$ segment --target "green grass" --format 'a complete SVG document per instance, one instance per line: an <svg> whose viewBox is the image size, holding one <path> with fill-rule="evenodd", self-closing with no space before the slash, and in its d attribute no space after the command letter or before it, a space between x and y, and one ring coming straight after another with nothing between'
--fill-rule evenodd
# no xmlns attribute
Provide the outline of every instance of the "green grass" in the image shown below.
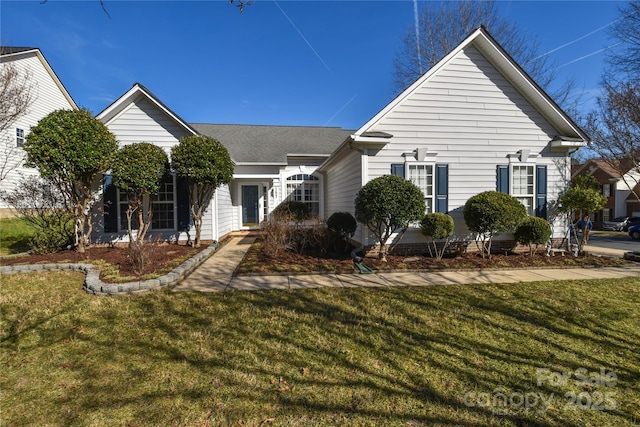
<svg viewBox="0 0 640 427"><path fill-rule="evenodd" d="M93 297L81 292L82 276L74 272L3 276L0 291L0 401L2 425L150 425L196 426L211 425L325 425L604 426L634 425L640 421L640 278L592 281L537 282L514 285L475 285L414 288L330 289L213 293L209 294L160 292L120 297ZM507 406L466 405L470 393L493 395L498 390L516 398ZM617 375L616 385L583 384L575 375L581 367L587 372L612 371ZM603 404L617 406L609 410L582 409L568 402L573 395L596 399L609 394ZM519 405L517 397L529 392L551 400L527 410ZM571 379L564 384L554 383L549 376L555 372L571 372ZM549 369L538 387L537 369Z"/></svg>
<svg viewBox="0 0 640 427"><path fill-rule="evenodd" d="M19 218L7 218L3 219L0 219L0 256L20 253L25 252L29 249L28 243L30 238L34 235L35 231L31 225Z"/></svg>

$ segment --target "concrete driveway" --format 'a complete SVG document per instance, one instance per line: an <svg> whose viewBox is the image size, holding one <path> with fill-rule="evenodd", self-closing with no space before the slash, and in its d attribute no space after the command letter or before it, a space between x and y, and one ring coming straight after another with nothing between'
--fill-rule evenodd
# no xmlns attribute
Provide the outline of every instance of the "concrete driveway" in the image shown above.
<svg viewBox="0 0 640 427"><path fill-rule="evenodd" d="M632 251L640 251L640 241L631 239L631 237L625 232L601 232L595 231L591 233L588 246L584 249L597 253L598 251L615 253L618 252L621 254Z"/></svg>

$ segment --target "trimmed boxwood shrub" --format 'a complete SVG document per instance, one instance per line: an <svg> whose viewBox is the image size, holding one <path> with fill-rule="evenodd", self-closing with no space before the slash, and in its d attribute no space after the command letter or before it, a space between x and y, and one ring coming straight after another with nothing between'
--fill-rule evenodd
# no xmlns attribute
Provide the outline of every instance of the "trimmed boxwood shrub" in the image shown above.
<svg viewBox="0 0 640 427"><path fill-rule="evenodd" d="M410 222L420 220L424 214L426 207L423 193L415 184L395 175L384 175L370 181L359 190L355 200L355 216L358 221L366 226L380 242L379 258L384 261L387 253L386 242L397 229L403 229L397 241L398 243Z"/></svg>
<svg viewBox="0 0 640 427"><path fill-rule="evenodd" d="M310 213L308 205L302 202L298 201L293 201L289 200L282 203L275 208L273 212L273 216L278 219L297 222L302 222L310 218Z"/></svg>
<svg viewBox="0 0 640 427"><path fill-rule="evenodd" d="M465 204L463 210L463 214L466 225L476 236L476 243L483 257L491 255L491 245L493 237L501 233L513 233L517 225L527 217L526 207L515 198L507 194L495 191L486 191L471 197Z"/></svg>
<svg viewBox="0 0 640 427"><path fill-rule="evenodd" d="M545 219L537 217L528 217L521 223L517 227L514 233L514 236L517 242L523 245L528 245L530 256L533 256L537 250L539 245L543 245L547 243L552 233L550 224Z"/></svg>
<svg viewBox="0 0 640 427"><path fill-rule="evenodd" d="M441 259L448 245L449 238L453 235L454 229L454 220L450 215L442 213L430 213L425 215L421 221L420 227L422 234L431 239L428 246L431 257L435 253L436 259ZM444 244L440 250L438 250L436 240L440 240L445 239Z"/></svg>
<svg viewBox="0 0 640 427"><path fill-rule="evenodd" d="M354 216L348 212L335 212L327 219L327 226L329 231L335 242L339 239L344 240L345 244L344 248L347 250L349 243L348 238L353 236L357 228L357 222Z"/></svg>

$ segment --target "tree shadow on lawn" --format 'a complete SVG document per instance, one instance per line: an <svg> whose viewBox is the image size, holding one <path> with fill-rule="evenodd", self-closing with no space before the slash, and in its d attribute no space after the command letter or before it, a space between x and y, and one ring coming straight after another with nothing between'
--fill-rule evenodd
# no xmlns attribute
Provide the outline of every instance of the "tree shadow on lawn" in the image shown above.
<svg viewBox="0 0 640 427"><path fill-rule="evenodd" d="M560 301L553 284L453 286L425 288L328 289L216 293L210 294L164 292L114 298L83 297L84 316L75 309L54 314L68 319L55 325L45 319L31 327L40 334L40 350L66 362L67 368L52 364L52 371L66 370L71 377L52 399L62 415L55 413L52 422L82 423L88 415L117 423L177 424L201 420L219 424L239 422L259 423L274 417L278 423L365 424L377 423L405 425L409 423L471 425L582 425L585 421L558 410L541 414L514 406L499 408L467 405L463 397L467 391L493 393L496 387L515 392L536 392L562 394L563 389L536 385L537 368L598 371L599 366L611 367L620 377L619 388L628 387L638 393L638 372L620 365L611 366L612 357L635 357L630 340L619 340L627 331L615 321L623 315L638 316L616 306L614 301L598 307L603 317L573 308L608 293L604 280L592 288L593 294L578 293L573 301ZM629 420L634 412L625 406L607 414L586 414L597 424ZM637 291L625 286L618 298L638 301ZM76 350L62 354L61 342L70 341ZM600 352L595 354L586 342L596 344ZM17 335L11 345L20 345L21 335Z"/></svg>

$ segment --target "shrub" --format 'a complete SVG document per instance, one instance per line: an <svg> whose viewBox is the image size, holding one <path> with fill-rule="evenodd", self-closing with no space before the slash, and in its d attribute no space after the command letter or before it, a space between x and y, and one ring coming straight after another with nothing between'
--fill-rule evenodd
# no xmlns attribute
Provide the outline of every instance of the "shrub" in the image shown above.
<svg viewBox="0 0 640 427"><path fill-rule="evenodd" d="M476 243L483 257L486 255L490 257L492 240L495 235L502 233L514 233L516 226L527 216L526 207L515 198L509 195L495 191L486 191L471 197L465 204L463 210L463 214L466 225L476 236Z"/></svg>
<svg viewBox="0 0 640 427"><path fill-rule="evenodd" d="M156 246L156 242L151 242L143 240L138 241L133 241L129 243L127 250L127 255L133 271L138 275L143 275L149 264L153 259L154 251Z"/></svg>
<svg viewBox="0 0 640 427"><path fill-rule="evenodd" d="M194 135L180 138L179 144L171 149L172 166L178 178L186 180L189 188L190 209L193 219L195 230L194 247L199 247L201 232L203 211L213 196L214 192L219 186L230 182L233 174L233 163L227 150L219 141L204 135Z"/></svg>
<svg viewBox="0 0 640 427"><path fill-rule="evenodd" d="M37 254L46 254L55 252L68 246L72 246L73 242L73 235L74 231L73 224L73 218L69 215L66 224L61 224L44 229L38 230L34 236L30 239L29 244L32 251Z"/></svg>
<svg viewBox="0 0 640 427"><path fill-rule="evenodd" d="M348 238L353 236L357 228L357 222L354 216L348 212L335 212L327 219L327 227L333 239L338 240L345 240L344 252L348 249L349 242Z"/></svg>
<svg viewBox="0 0 640 427"><path fill-rule="evenodd" d="M146 142L140 142L124 146L118 150L112 165L113 185L128 194L128 207L126 211L129 238L130 242L143 240L151 224L151 200L149 196L158 192L163 178L169 170L168 157L162 148ZM135 238L133 234L133 214L137 214L137 232Z"/></svg>
<svg viewBox="0 0 640 427"><path fill-rule="evenodd" d="M263 242L262 249L265 255L274 258L286 251L292 251L300 254L307 250L317 250L325 254L328 244L329 232L325 222L318 218L314 218L309 225L303 226L299 223L293 223L289 221L283 216L273 216L271 219L265 222L262 228Z"/></svg>
<svg viewBox="0 0 640 427"><path fill-rule="evenodd" d="M64 202L64 197L56 185L47 180L32 176L21 179L15 189L10 192L3 192L1 197L8 205L14 209L19 217L31 225L35 230L34 236L29 240L29 248L37 253L51 253L69 245L73 245L75 232L74 227L73 215Z"/></svg>
<svg viewBox="0 0 640 427"><path fill-rule="evenodd" d="M363 186L358 193L355 200L355 216L358 221L366 226L373 233L380 243L379 258L385 261L387 252L386 244L391 235L398 229L403 229L397 241L399 242L410 222L420 220L426 209L424 195L420 189L412 183L398 176L392 175L385 175L372 180Z"/></svg>
<svg viewBox="0 0 640 427"><path fill-rule="evenodd" d="M551 226L545 219L537 217L527 217L522 223L518 225L515 231L514 236L518 243L528 246L530 255L533 256L537 250L539 245L543 245L546 244L551 236Z"/></svg>
<svg viewBox="0 0 640 427"><path fill-rule="evenodd" d="M434 252L437 259L441 259L449 243L449 238L453 235L454 229L454 223L453 219L450 215L442 213L429 213L424 216L420 224L422 234L431 239L428 245L430 255L433 257ZM438 250L436 239L437 241L442 239L446 239L440 250Z"/></svg>
<svg viewBox="0 0 640 427"><path fill-rule="evenodd" d="M83 252L88 244L92 228L90 217L92 208L96 199L94 182L99 175L107 170L118 146L116 138L100 120L94 118L88 110L58 110L51 113L38 122L37 126L32 127L24 145L24 149L27 155L26 165L38 168L41 177L52 182L63 196L68 209L72 212L77 229L77 235L74 242L79 252Z"/></svg>
<svg viewBox="0 0 640 427"><path fill-rule="evenodd" d="M282 203L274 209L272 215L277 218L282 220L298 222L302 222L309 219L309 207L305 203L298 201L293 201L289 200Z"/></svg>

